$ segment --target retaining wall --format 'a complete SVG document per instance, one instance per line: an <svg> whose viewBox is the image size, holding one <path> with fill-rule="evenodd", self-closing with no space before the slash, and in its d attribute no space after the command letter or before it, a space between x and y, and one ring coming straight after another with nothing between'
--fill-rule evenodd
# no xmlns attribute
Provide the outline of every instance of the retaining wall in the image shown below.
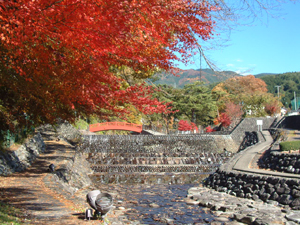
<svg viewBox="0 0 300 225"><path fill-rule="evenodd" d="M205 180L205 185L216 190L220 192L226 192L234 196L256 200L260 199L264 201L268 201L271 200L276 201L283 205L287 205L296 210L300 209L300 179L286 179L277 177L269 176L262 176L246 173L240 173L232 171L228 171L216 170L218 171Z"/></svg>
<svg viewBox="0 0 300 225"><path fill-rule="evenodd" d="M13 173L22 171L29 167L39 154L45 151L45 146L44 142L40 133L36 134L34 137L28 141L18 149L14 151L9 151L0 154L0 175L4 175L5 176Z"/></svg>
<svg viewBox="0 0 300 225"><path fill-rule="evenodd" d="M81 149L85 152L107 152L111 151L116 152L143 152L147 153L151 152L155 153L158 152L168 154L179 151L188 153L199 152L217 152L222 153L225 147L228 151L237 152L238 146L232 139L229 135L220 135L204 134L202 135L140 135L136 136L122 135L114 136L116 135L89 135L83 136L85 142L81 145Z"/></svg>
<svg viewBox="0 0 300 225"><path fill-rule="evenodd" d="M300 154L298 153L284 153L276 151L269 151L260 159L259 164L260 168L269 169L281 172L297 174L300 174Z"/></svg>
<svg viewBox="0 0 300 225"><path fill-rule="evenodd" d="M277 128L292 129L300 130L300 115L295 115L293 116L288 116L284 118L280 124L278 124Z"/></svg>
<svg viewBox="0 0 300 225"><path fill-rule="evenodd" d="M268 130L276 119L275 117L268 117L270 118L265 117L261 117L259 118L246 118L241 121L231 133L230 135L231 137L238 145L241 144L245 135L245 132L259 131L259 127L257 124L257 120L261 120L263 123L261 128L263 129L261 130ZM263 141L264 140L260 132L258 132L258 137L259 141Z"/></svg>

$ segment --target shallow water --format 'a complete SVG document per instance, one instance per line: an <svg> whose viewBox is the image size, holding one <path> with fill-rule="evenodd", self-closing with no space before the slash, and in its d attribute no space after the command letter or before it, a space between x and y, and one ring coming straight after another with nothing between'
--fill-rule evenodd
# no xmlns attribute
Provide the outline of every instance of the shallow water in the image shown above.
<svg viewBox="0 0 300 225"><path fill-rule="evenodd" d="M116 177L121 177L115 175L114 178L108 179L99 178L99 176L93 177L93 182L99 186L104 187L109 192L117 193L113 204L117 207L123 207L127 209L125 214L130 221L138 221L142 224L167 224L168 219L174 220L174 224L209 224L216 217L204 208L197 205L187 205L184 200L185 200L189 188L197 186L208 175L202 174L166 174L164 175L144 175L141 177L131 175L130 179L127 174L128 181L124 184L125 178L118 178L116 181ZM116 183L104 183L104 181L109 181L109 180ZM119 182L123 180L123 183Z"/></svg>
<svg viewBox="0 0 300 225"><path fill-rule="evenodd" d="M212 220L213 216L199 207L200 206L190 206L185 203L184 200L187 194L187 190L195 185L187 184L184 185L160 185L140 187L138 188L129 187L133 192L127 194L124 200L130 200L135 199L139 203L131 206L132 210L129 210L127 214L129 219L134 220L138 219L141 223L146 224L166 224L167 219L173 219L175 224L192 224L197 222L202 224L205 220L208 222Z"/></svg>

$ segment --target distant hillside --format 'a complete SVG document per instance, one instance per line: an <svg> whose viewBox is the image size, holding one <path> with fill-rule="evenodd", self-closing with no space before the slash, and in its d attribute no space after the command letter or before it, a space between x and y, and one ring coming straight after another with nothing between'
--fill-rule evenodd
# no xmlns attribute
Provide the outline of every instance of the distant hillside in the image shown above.
<svg viewBox="0 0 300 225"><path fill-rule="evenodd" d="M257 78L260 78L265 76L276 75L278 74L272 73L261 73L254 76Z"/></svg>
<svg viewBox="0 0 300 225"><path fill-rule="evenodd" d="M165 84L170 85L177 88L181 88L185 85L196 81L200 81L200 80L208 84L219 82L226 80L233 77L240 76L242 76L232 71L227 71L217 72L210 69L202 69L200 74L200 70L196 70L190 69L188 70L180 70L176 73L176 77L172 74L161 73L156 75L160 78L159 80L154 83L159 84Z"/></svg>
<svg viewBox="0 0 300 225"><path fill-rule="evenodd" d="M298 109L300 105L299 106L299 102L295 107L295 96L299 101L300 91L300 72L287 72L289 73L277 74L269 75L258 77L261 79L267 84L268 92L280 97L281 101L285 107L288 107L294 110ZM279 89L279 93L277 92Z"/></svg>

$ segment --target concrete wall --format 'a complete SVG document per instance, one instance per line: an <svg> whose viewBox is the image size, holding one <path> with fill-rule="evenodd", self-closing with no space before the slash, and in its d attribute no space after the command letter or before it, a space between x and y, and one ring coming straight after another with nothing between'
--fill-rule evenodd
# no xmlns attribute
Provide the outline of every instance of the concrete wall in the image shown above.
<svg viewBox="0 0 300 225"><path fill-rule="evenodd" d="M282 121L278 126L277 128L292 129L300 130L300 115L295 115L293 116L289 116L285 117Z"/></svg>
<svg viewBox="0 0 300 225"><path fill-rule="evenodd" d="M258 128L257 121L258 120L262 120L263 124L262 126L262 130L266 130L270 128L273 123L275 119L275 117L268 117L270 118L264 117L260 117L262 118L247 118L243 119L240 123L231 133L231 138L237 143L235 144L239 144L242 142L245 135L245 132L259 131L259 126ZM259 137L259 141L264 141L263 137L261 136L260 132L258 132Z"/></svg>

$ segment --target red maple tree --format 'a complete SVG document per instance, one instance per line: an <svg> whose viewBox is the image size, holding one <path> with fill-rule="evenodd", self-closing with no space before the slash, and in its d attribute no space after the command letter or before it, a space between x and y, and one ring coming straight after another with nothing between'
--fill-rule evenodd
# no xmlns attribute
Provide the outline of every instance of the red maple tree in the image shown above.
<svg viewBox="0 0 300 225"><path fill-rule="evenodd" d="M206 127L205 129L207 133L214 132L213 128L210 126Z"/></svg>
<svg viewBox="0 0 300 225"><path fill-rule="evenodd" d="M241 106L233 103L234 102L227 102L225 105L226 109L225 107L225 114L229 116L231 121L236 119L237 120L241 119L241 118L244 113Z"/></svg>
<svg viewBox="0 0 300 225"><path fill-rule="evenodd" d="M225 113L221 113L218 118L218 120L221 124L222 127L228 127L231 123L230 117Z"/></svg>
<svg viewBox="0 0 300 225"><path fill-rule="evenodd" d="M280 112L280 107L278 103L279 102L273 102L271 103L267 103L265 106L265 110L268 114L273 116L275 114Z"/></svg>
<svg viewBox="0 0 300 225"><path fill-rule="evenodd" d="M220 125L222 127L227 127L231 124L231 120L229 116L225 113L221 113L218 117L214 119L214 124L216 125Z"/></svg>
<svg viewBox="0 0 300 225"><path fill-rule="evenodd" d="M6 109L0 112L0 119L9 118L22 122L23 114L29 115L32 121L37 123L46 122L52 122L58 117L69 120L74 118L74 113L88 115L92 114L105 115L111 112L120 115L128 113L126 105L131 104L144 113L164 112L168 114L168 105L151 98L152 91L145 85L139 85L129 86L120 76L116 76L112 71L113 67L127 66L137 73L150 71L158 68L171 71L178 52L182 57L182 61L186 61L195 47L198 36L204 40L211 37L213 29L213 22L209 13L216 9L206 1L182 0L142 0L138 1L110 0L22 0L14 1L0 1L0 67L3 75L0 76L0 104Z"/></svg>
<svg viewBox="0 0 300 225"><path fill-rule="evenodd" d="M194 130L198 131L198 128L196 124L192 122L189 122L185 120L180 120L178 124L178 130L183 131L194 131Z"/></svg>
<svg viewBox="0 0 300 225"><path fill-rule="evenodd" d="M199 130L196 124L192 122L191 123L192 130L198 132Z"/></svg>
<svg viewBox="0 0 300 225"><path fill-rule="evenodd" d="M192 130L192 126L190 125L188 121L184 120L180 120L178 124L178 130L181 131L188 131Z"/></svg>

